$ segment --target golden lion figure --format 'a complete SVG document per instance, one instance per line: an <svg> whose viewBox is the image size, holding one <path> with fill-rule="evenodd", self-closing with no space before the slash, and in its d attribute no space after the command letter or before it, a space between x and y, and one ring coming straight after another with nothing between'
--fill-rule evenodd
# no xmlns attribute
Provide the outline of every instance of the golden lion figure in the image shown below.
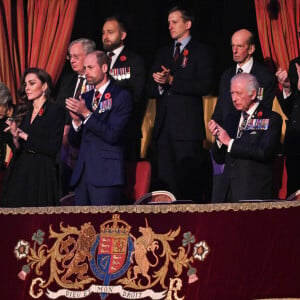
<svg viewBox="0 0 300 300"><path fill-rule="evenodd" d="M90 250L95 241L96 237L96 232L93 226L90 222L82 225L81 228L80 233L77 240L72 237L68 236L67 240L61 242L61 251L66 253L62 261L62 266L66 269L66 273L62 276L61 280L65 283L69 284L73 282L68 279L71 275L76 274L79 280L84 280L88 278L87 272L89 267L86 262L86 258L90 261L92 257ZM77 279L74 281L77 282Z"/></svg>

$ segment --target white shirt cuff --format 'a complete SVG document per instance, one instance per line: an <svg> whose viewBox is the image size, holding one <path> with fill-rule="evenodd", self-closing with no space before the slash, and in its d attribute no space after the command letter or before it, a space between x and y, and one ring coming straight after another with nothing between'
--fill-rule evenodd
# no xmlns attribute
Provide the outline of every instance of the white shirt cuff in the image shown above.
<svg viewBox="0 0 300 300"><path fill-rule="evenodd" d="M75 126L77 125L75 123L73 119L72 122L72 126L77 133L80 129L82 125L82 120L79 126Z"/></svg>
<svg viewBox="0 0 300 300"><path fill-rule="evenodd" d="M231 139L228 144L227 151L228 152L230 153L232 147L233 141L234 143L234 139Z"/></svg>
<svg viewBox="0 0 300 300"><path fill-rule="evenodd" d="M88 121L92 114L92 112L90 112L85 119L84 118L83 124L86 124L87 120Z"/></svg>
<svg viewBox="0 0 300 300"><path fill-rule="evenodd" d="M221 148L223 144L218 140L220 139L216 139L216 142L218 146L218 148Z"/></svg>
<svg viewBox="0 0 300 300"><path fill-rule="evenodd" d="M158 85L159 94L162 95L164 91L164 88L160 85Z"/></svg>
<svg viewBox="0 0 300 300"><path fill-rule="evenodd" d="M292 92L290 92L287 94L283 88L283 98L285 99L290 96Z"/></svg>

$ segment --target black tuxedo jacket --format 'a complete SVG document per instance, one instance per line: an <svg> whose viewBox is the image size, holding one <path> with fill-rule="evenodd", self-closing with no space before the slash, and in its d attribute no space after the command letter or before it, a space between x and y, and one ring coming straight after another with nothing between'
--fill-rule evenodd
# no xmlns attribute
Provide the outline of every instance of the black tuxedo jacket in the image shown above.
<svg viewBox="0 0 300 300"><path fill-rule="evenodd" d="M167 46L159 50L156 56L155 62L151 71L151 78L148 85L148 90L149 96L157 99L157 107L154 134L154 138L158 138L163 126L168 126L172 138L183 140L201 140L205 139L205 126L203 116L203 109L202 96L208 94L211 90L213 79L213 63L210 49L206 46L192 39L181 53L175 64L173 62L173 58L174 45ZM170 69L174 78L171 86L167 85L163 86L163 93L159 94L159 87L152 77L152 73L160 71L162 65Z"/></svg>
<svg viewBox="0 0 300 300"><path fill-rule="evenodd" d="M126 137L133 139L141 138L141 126L144 114L145 106L145 100L144 91L146 76L145 65L142 57L130 50L125 46L115 62L110 73L115 85L120 86L128 90L131 94L133 98L133 109L130 120L127 127L126 132Z"/></svg>
<svg viewBox="0 0 300 300"><path fill-rule="evenodd" d="M73 72L63 76L60 83L59 89L56 100L57 103L62 105L65 106L65 99L69 97L73 97L78 77L78 74L74 72Z"/></svg>
<svg viewBox="0 0 300 300"><path fill-rule="evenodd" d="M215 142L212 148L213 157L217 163L225 163L224 173L222 175L222 179L227 185L227 190L231 189L231 198L234 203L240 200L255 199L271 199L273 196L273 161L279 147L281 133L282 121L281 116L260 104L252 116L252 119L266 119L270 121L267 130L256 128L252 130L245 130L240 138L236 138L239 120L226 120L226 125L229 129L228 133L234 140L230 153L224 144L220 149ZM219 200L223 199L224 195L219 194Z"/></svg>
<svg viewBox="0 0 300 300"><path fill-rule="evenodd" d="M231 67L224 71L221 77L219 91L219 95L214 112L212 117L215 121L227 130L229 129L224 126L224 121L231 115L235 114L239 119L240 113L234 108L230 92L231 79L236 73L236 65L231 66ZM276 91L276 79L274 75L264 66L253 60L253 66L250 73L256 77L258 81L260 86L264 89L262 102L265 107L271 110Z"/></svg>
<svg viewBox="0 0 300 300"><path fill-rule="evenodd" d="M65 102L66 98L71 97L73 97L77 82L78 78L78 74L74 72L73 72L63 76L60 83L59 90L57 95L56 100L57 103L65 108ZM71 124L71 119L69 114L67 110L66 112L66 124Z"/></svg>
<svg viewBox="0 0 300 300"><path fill-rule="evenodd" d="M289 71L288 75L291 81L292 93L290 96L285 99L283 99L282 95L279 97L282 108L288 119L286 122L286 131L284 144L285 146L285 153L289 155L300 156L300 90L297 88L298 78L297 72L295 64L296 63L300 64L300 57L299 57L292 60L289 65Z"/></svg>

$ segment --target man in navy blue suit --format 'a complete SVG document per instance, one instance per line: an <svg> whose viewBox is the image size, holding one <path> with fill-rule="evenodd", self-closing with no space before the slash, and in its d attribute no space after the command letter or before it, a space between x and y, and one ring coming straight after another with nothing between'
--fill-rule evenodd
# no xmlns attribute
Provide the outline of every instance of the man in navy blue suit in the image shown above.
<svg viewBox="0 0 300 300"><path fill-rule="evenodd" d="M75 188L75 205L115 205L120 204L124 182L124 158L122 138L132 110L132 98L129 92L111 83L108 76L110 60L108 56L103 51L94 51L86 56L84 65L86 70L85 73L88 84L93 84L95 88L81 96L79 100L72 98L66 99L66 106L70 113L72 120L72 125L68 136L70 144L79 148L79 156L72 175L71 184Z"/></svg>

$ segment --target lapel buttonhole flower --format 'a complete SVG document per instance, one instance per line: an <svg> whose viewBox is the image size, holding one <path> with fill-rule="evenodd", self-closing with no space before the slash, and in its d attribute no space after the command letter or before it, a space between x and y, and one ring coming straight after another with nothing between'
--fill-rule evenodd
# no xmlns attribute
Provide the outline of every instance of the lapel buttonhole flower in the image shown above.
<svg viewBox="0 0 300 300"><path fill-rule="evenodd" d="M38 115L41 116L45 113L44 112L43 106L42 108L40 108Z"/></svg>
<svg viewBox="0 0 300 300"><path fill-rule="evenodd" d="M187 56L189 53L188 49L184 49L183 54L183 56Z"/></svg>
<svg viewBox="0 0 300 300"><path fill-rule="evenodd" d="M109 93L105 93L104 97L106 98L104 99L110 99L111 98L111 94Z"/></svg>
<svg viewBox="0 0 300 300"><path fill-rule="evenodd" d="M123 54L120 58L120 62L121 61L123 62L127 60L127 57L124 55Z"/></svg>
<svg viewBox="0 0 300 300"><path fill-rule="evenodd" d="M261 118L263 114L262 111L260 111L257 113L257 117L260 118Z"/></svg>

